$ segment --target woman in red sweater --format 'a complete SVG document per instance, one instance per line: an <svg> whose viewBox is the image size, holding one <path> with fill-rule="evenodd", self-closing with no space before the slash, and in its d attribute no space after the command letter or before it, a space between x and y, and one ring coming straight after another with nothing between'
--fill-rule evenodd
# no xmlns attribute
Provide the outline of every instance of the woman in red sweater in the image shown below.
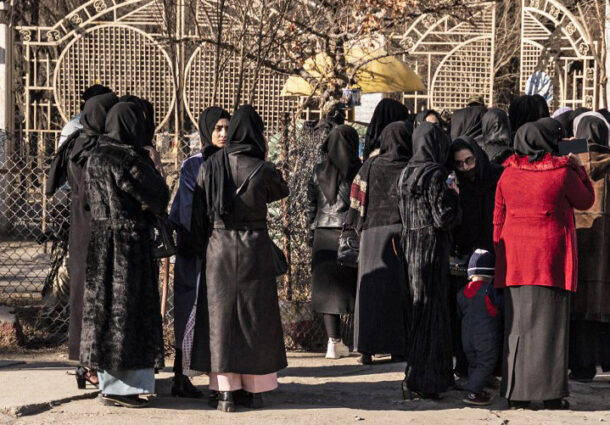
<svg viewBox="0 0 610 425"><path fill-rule="evenodd" d="M535 122L526 124L517 131L514 143L516 154L508 158L504 164L506 168L497 186L494 216L494 242L496 246L496 288L505 288L505 333L501 395L507 398L511 407L526 407L531 400L543 400L546 409L566 409L570 406L563 398L569 396L567 375L568 355L570 293L576 291L577 265L577 251L573 209L586 210L594 204L594 190L578 156L557 157L557 144L563 133L560 123L550 118L543 118Z"/></svg>

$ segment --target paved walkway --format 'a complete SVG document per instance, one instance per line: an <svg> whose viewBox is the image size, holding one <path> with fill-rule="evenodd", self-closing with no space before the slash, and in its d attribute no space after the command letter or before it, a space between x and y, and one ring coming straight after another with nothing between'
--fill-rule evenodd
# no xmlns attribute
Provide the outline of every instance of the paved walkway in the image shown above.
<svg viewBox="0 0 610 425"><path fill-rule="evenodd" d="M107 424L111 425L186 424L279 424L283 425L344 424L358 422L366 424L402 424L415 423L438 424L469 424L480 423L501 425L530 424L588 424L610 422L610 375L601 375L591 384L571 383L571 411L507 410L505 401L497 398L489 408L466 408L461 402L462 392L454 391L446 393L441 401L406 401L401 400L400 385L404 364L381 363L370 366L357 365L355 357L333 361L324 359L321 353L290 353L289 367L280 374L280 389L266 396L267 408L259 411L240 410L232 414L218 412L208 408L204 400L175 399L170 396L171 374L169 366L157 376L157 396L146 409L113 408L102 406L94 389L77 390L72 365L63 354L43 354L0 356L0 425L41 424ZM193 381L205 391L208 377L200 376Z"/></svg>

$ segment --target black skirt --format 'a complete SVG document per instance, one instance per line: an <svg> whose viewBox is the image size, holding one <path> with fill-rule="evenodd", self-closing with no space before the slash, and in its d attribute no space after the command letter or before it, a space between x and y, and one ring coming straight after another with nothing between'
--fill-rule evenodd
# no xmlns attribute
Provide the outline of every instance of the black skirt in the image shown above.
<svg viewBox="0 0 610 425"><path fill-rule="evenodd" d="M336 314L349 314L354 312L357 283L357 268L341 266L337 262L338 241L341 231L340 229L324 228L315 229L312 257L312 310L319 313Z"/></svg>
<svg viewBox="0 0 610 425"><path fill-rule="evenodd" d="M405 349L405 313L403 297L406 283L403 263L399 253L401 224L375 227L364 230L361 235L358 275L358 284L354 325L354 340L355 350L365 353L376 354L386 353L404 355Z"/></svg>
<svg viewBox="0 0 610 425"><path fill-rule="evenodd" d="M503 363L503 376L500 394L507 399L515 401L548 400L561 398L569 396L568 383L568 353L570 306L570 292L557 288L530 285L508 287L505 291L505 329Z"/></svg>

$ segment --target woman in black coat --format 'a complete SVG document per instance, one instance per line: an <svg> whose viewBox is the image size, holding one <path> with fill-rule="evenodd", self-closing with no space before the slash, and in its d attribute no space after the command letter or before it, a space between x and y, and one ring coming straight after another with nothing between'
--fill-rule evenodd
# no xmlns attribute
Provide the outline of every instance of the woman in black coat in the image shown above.
<svg viewBox="0 0 610 425"><path fill-rule="evenodd" d="M70 276L70 316L68 346L70 360L79 360L81 335L83 299L85 283L87 253L90 231L90 212L86 202L85 174L84 169L88 158L98 145L98 140L105 130L106 114L118 101L117 95L110 93L91 97L85 104L80 119L83 128L78 131L78 135L72 144L72 137L67 141L66 148L70 150L68 154L67 173L68 179L71 189L71 203L68 265ZM77 380L79 387L84 388L85 378L94 384L98 382L94 372L78 368L77 373Z"/></svg>
<svg viewBox="0 0 610 425"><path fill-rule="evenodd" d="M200 168L193 200L192 229L195 245L206 250L205 272L208 302L207 306L209 326L209 360L194 356L190 367L195 370L210 371L210 389L220 392L218 410L234 411L234 402L250 407L262 407L261 393L275 389L277 385L277 371L287 366L277 294L272 242L267 231L267 204L288 196L289 190L281 174L272 163L265 161L267 150L262 119L250 105L241 106L229 122L227 146L210 157Z"/></svg>
<svg viewBox="0 0 610 425"><path fill-rule="evenodd" d="M450 232L452 227L459 222L461 213L457 192L447 186L448 171L445 167L450 153L450 141L438 126L424 122L413 133L413 156L402 174L399 184L399 198L402 223L402 244L408 269L407 320L407 365L403 387L403 395L405 399L414 397L437 398L439 393L446 391L453 382L452 359L452 335L449 310L450 289L449 274Z"/></svg>
<svg viewBox="0 0 610 425"><path fill-rule="evenodd" d="M352 181L361 164L358 154L359 140L355 129L346 125L339 125L332 130L326 140L323 149L327 155L326 160L315 166L308 186L308 218L310 233L310 242L313 248L312 257L312 310L323 314L326 332L329 339L327 349L326 358L335 359L349 355L349 348L341 341L340 326L340 314L353 314L356 294L357 269L338 265L337 260L338 241L350 203L349 198Z"/></svg>
<svg viewBox="0 0 610 425"><path fill-rule="evenodd" d="M411 157L411 141L412 125L402 121L390 124L382 132L380 138L380 154L366 161L353 182L350 197L350 208L346 221L346 228L355 230L360 236L360 248L358 264L358 283L354 323L354 349L362 354L360 362L364 364L372 364L372 354L390 353L395 361L404 360L405 344L405 315L402 297L406 283L404 270L399 247L401 225L398 204L397 182L402 171Z"/></svg>
<svg viewBox="0 0 610 425"><path fill-rule="evenodd" d="M458 256L463 256L469 258L475 249L484 249L490 252L494 252L493 235L493 214L495 203L495 193L497 184L503 171L503 166L490 162L486 154L472 138L462 136L452 142L450 158L456 174L462 215L461 223L453 229L455 252Z"/></svg>
<svg viewBox="0 0 610 425"><path fill-rule="evenodd" d="M81 362L86 366L99 369L100 390L105 404L138 407L148 403L137 395L154 393L154 367L161 367L163 360L163 340L158 283L158 267L152 252L151 227L150 214L164 214L169 200L169 192L164 180L139 144L142 125L138 106L128 103L118 103L108 113L105 126L107 134L100 138L98 147L89 157L85 177L88 202L91 214L91 233L89 239L80 354Z"/></svg>

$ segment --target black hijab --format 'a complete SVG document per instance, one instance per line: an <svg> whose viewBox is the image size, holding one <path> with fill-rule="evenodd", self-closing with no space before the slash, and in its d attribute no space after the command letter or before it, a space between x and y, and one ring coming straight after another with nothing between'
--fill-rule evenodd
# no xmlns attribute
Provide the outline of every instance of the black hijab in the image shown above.
<svg viewBox="0 0 610 425"><path fill-rule="evenodd" d="M448 173L445 167L449 157L451 145L451 141L439 126L433 124L428 122L423 122L413 133L413 155L407 165L407 180L405 186L406 191L415 194L420 194L424 193L431 177L434 172L441 171L446 174Z"/></svg>
<svg viewBox="0 0 610 425"><path fill-rule="evenodd" d="M233 179L231 172L228 155L232 153L238 153L264 160L267 151L264 133L264 124L261 118L251 105L242 105L230 120L228 132L228 145L212 155L207 161L204 180L206 199L207 215L213 217L217 214L223 216L232 210L234 193L237 188Z"/></svg>
<svg viewBox="0 0 610 425"><path fill-rule="evenodd" d="M111 108L106 117L105 126L105 136L110 139L115 143L132 146L138 151L143 147L142 143L143 139L141 136L145 125L142 120L142 116L140 108L137 104L130 102L119 102Z"/></svg>
<svg viewBox="0 0 610 425"><path fill-rule="evenodd" d="M148 100L132 95L126 95L118 99L122 102L128 102L137 105L140 110L141 115L143 132L142 131L140 145L142 146L152 146L152 143L156 126L154 120L154 107Z"/></svg>
<svg viewBox="0 0 610 425"><path fill-rule="evenodd" d="M597 111L606 119L606 121L610 123L610 111L606 108L604 108Z"/></svg>
<svg viewBox="0 0 610 425"><path fill-rule="evenodd" d="M435 115L439 121L438 125L442 127L444 123L440 114L436 111L431 109L427 109L416 114L413 125L413 128L417 128L421 123L426 121L426 118L430 115Z"/></svg>
<svg viewBox="0 0 610 425"><path fill-rule="evenodd" d="M451 118L450 134L452 140L462 136L471 137L478 141L482 136L482 120L487 108L482 105L476 105L474 106L469 106L454 112Z"/></svg>
<svg viewBox="0 0 610 425"><path fill-rule="evenodd" d="M201 151L205 159L209 157L214 153L221 149L212 143L212 134L216 125L220 119L225 119L230 120L231 116L227 111L219 107L214 106L204 109L200 115L198 124L199 126L199 132L201 144Z"/></svg>
<svg viewBox="0 0 610 425"><path fill-rule="evenodd" d="M403 162L406 164L411 158L413 154L413 141L412 143L413 128L411 124L406 121L400 121L389 124L383 131L380 136L380 147L379 160L393 162Z"/></svg>
<svg viewBox="0 0 610 425"><path fill-rule="evenodd" d="M547 106L545 99L538 95L523 95L512 100L509 107L509 113L510 125L512 133L515 134L521 126L529 122L534 122L542 118L549 117L548 104Z"/></svg>
<svg viewBox="0 0 610 425"><path fill-rule="evenodd" d="M92 97L86 102L80 117L80 122L83 127L81 131L82 135L88 139L81 143L76 143L70 157L72 161L82 165L87 159L91 150L97 146L98 138L105 133L106 119L108 112L120 101L114 93L108 93Z"/></svg>
<svg viewBox="0 0 610 425"><path fill-rule="evenodd" d="M594 116L584 116L581 120L578 126L576 137L580 139L586 139L589 143L593 143L605 146L609 146L609 130L606 122L599 118Z"/></svg>
<svg viewBox="0 0 610 425"><path fill-rule="evenodd" d="M476 194L484 194L488 192L490 187L495 187L499 177L498 169L502 169L500 165L491 164L487 155L474 139L468 137L462 136L452 142L450 157L452 161L455 153L461 150L466 149L470 150L474 155L476 162L474 169L474 180L468 179L468 172L461 171L456 168L455 172L459 182L460 188L464 188L469 192Z"/></svg>
<svg viewBox="0 0 610 425"><path fill-rule="evenodd" d="M563 135L563 130L560 123L554 119L547 117L533 122L527 123L520 127L515 136L514 145L514 149L517 154L521 156L528 156L531 163L540 160L548 153L558 155L558 143Z"/></svg>
<svg viewBox="0 0 610 425"><path fill-rule="evenodd" d="M503 110L495 108L490 108L484 115L482 121L482 130L483 134L481 147L491 161L495 163L502 163L506 158L512 154L510 123L507 115Z"/></svg>
<svg viewBox="0 0 610 425"><path fill-rule="evenodd" d="M379 147L379 138L384 128L389 124L393 122L406 120L409 116L408 108L400 102L395 100L386 98L381 100L375 109L371 120L366 132L365 137L363 155L365 161L373 151Z"/></svg>
<svg viewBox="0 0 610 425"><path fill-rule="evenodd" d="M104 132L106 114L111 107L118 102L117 96L113 93L108 93L95 96L88 99L85 103L80 117L80 121L83 128L72 133L59 149L51 164L47 180L46 190L45 192L48 197L52 195L67 181L67 170L68 162L72 161L82 166L86 161L90 153L97 145L98 139Z"/></svg>
<svg viewBox="0 0 610 425"><path fill-rule="evenodd" d="M318 170L317 175L322 192L331 205L335 203L337 198L338 188L342 181L347 179L352 180L360 167L361 163L359 157L359 140L357 131L353 127L346 125L340 125L333 128L324 144L325 150L327 154L326 160Z"/></svg>

